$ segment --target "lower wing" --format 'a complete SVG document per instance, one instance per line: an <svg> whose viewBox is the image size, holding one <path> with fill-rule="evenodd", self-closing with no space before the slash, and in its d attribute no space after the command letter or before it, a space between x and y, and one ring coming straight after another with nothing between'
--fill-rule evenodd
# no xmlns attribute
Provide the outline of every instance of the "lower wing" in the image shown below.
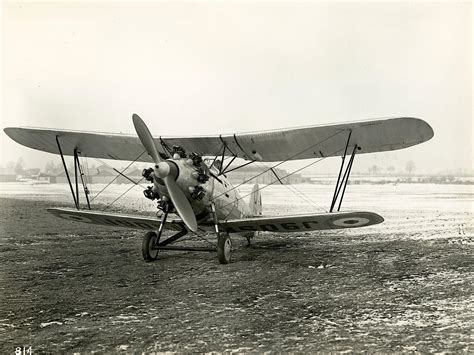
<svg viewBox="0 0 474 355"><path fill-rule="evenodd" d="M257 217L218 222L220 229L230 233L236 233L252 231L287 232L296 232L316 230L339 229L363 227L378 224L384 221L383 217L375 213L369 212L337 212L335 213L312 214L266 217ZM73 221L117 227L148 230L158 230L161 222L160 219L146 216L139 216L124 214L99 212L93 211L79 211L74 209L60 208L51 208L47 210L56 216ZM166 220L164 228L180 231L185 228L183 222L179 219ZM212 223L207 222L199 225L206 227L213 227Z"/></svg>
<svg viewBox="0 0 474 355"><path fill-rule="evenodd" d="M138 216L126 214L112 213L107 213L98 211L80 210L65 208L49 208L47 211L58 217L72 221L116 227L149 230L158 230L161 222L160 219L147 216ZM165 223L165 228L180 231L184 228L184 224L181 219L168 219Z"/></svg>
<svg viewBox="0 0 474 355"><path fill-rule="evenodd" d="M263 217L257 217L220 222L220 227L230 233L253 231L286 232L296 232L318 230L354 228L363 227L378 224L384 221L383 217L375 213L359 211L342 212L315 214L293 215L285 216Z"/></svg>

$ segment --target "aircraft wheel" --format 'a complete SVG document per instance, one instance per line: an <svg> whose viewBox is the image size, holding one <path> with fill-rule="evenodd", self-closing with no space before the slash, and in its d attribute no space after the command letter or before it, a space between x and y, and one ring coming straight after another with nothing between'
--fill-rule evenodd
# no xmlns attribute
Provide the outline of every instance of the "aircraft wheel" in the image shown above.
<svg viewBox="0 0 474 355"><path fill-rule="evenodd" d="M157 241L157 234L154 232L147 232L144 236L142 242L142 253L143 257L146 262L150 262L156 260L158 255L159 250L153 248Z"/></svg>
<svg viewBox="0 0 474 355"><path fill-rule="evenodd" d="M220 264L226 264L230 262L232 251L232 243L230 237L228 233L219 233L218 239L217 252L218 259Z"/></svg>

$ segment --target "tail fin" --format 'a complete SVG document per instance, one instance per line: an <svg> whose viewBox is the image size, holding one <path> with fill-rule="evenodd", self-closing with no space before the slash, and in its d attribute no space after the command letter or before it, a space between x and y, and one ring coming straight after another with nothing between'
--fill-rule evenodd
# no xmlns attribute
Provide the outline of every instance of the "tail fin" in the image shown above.
<svg viewBox="0 0 474 355"><path fill-rule="evenodd" d="M250 197L249 205L252 216L261 216L262 214L262 200L261 195L259 189L259 185L256 183L253 187Z"/></svg>

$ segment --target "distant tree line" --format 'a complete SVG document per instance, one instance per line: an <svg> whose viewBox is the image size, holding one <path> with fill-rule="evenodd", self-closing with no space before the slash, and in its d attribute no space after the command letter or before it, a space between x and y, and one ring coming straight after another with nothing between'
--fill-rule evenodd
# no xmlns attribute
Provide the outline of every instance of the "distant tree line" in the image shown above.
<svg viewBox="0 0 474 355"><path fill-rule="evenodd" d="M416 171L416 167L415 163L411 160L406 162L405 168L405 172L410 176ZM368 169L368 174L374 176L383 173L383 169L377 165L373 164L375 165L371 165ZM387 166L386 170L390 176L394 174L396 170L394 166Z"/></svg>

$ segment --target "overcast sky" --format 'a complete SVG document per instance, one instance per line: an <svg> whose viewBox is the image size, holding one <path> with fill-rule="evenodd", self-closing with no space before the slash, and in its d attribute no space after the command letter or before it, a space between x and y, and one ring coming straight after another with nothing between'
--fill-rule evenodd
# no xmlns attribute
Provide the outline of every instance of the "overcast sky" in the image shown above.
<svg viewBox="0 0 474 355"><path fill-rule="evenodd" d="M405 150L356 158L355 170L364 170L371 164L403 168L407 160L414 160L418 172L436 172L447 169L472 169L473 155L472 132L472 7L470 3L404 2L299 3L243 2L230 4L213 2L177 3L150 2L144 3L38 3L2 2L2 107L1 126L35 126L53 128L133 133L131 113L139 113L155 135L193 135L249 131L393 116L409 116L423 118L434 128L435 136L431 141ZM28 167L43 166L47 160L59 161L58 157L19 146L1 132L1 165L22 155Z"/></svg>

